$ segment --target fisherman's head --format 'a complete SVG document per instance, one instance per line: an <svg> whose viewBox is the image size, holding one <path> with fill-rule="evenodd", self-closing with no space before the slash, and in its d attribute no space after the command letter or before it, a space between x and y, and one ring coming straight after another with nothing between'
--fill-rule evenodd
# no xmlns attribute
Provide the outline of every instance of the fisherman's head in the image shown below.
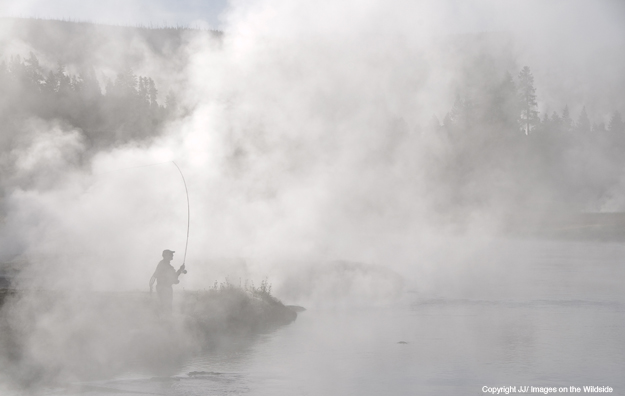
<svg viewBox="0 0 625 396"><path fill-rule="evenodd" d="M174 255L175 251L169 250L167 249L162 252L162 257L165 259L172 260Z"/></svg>

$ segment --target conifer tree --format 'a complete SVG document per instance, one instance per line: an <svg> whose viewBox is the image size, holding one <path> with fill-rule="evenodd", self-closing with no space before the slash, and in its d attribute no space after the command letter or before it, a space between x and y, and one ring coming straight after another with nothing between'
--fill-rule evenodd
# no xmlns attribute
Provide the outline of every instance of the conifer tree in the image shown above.
<svg viewBox="0 0 625 396"><path fill-rule="evenodd" d="M167 113L171 115L175 114L178 110L178 101L173 91L169 90L167 95L166 96L165 100L165 104L167 111Z"/></svg>
<svg viewBox="0 0 625 396"><path fill-rule="evenodd" d="M6 91L5 87L10 74L5 62L3 61L1 62L0 63L0 94L4 94Z"/></svg>
<svg viewBox="0 0 625 396"><path fill-rule="evenodd" d="M21 56L19 55L14 55L10 57L8 68L13 75L17 77L18 77L23 73L21 73L24 67Z"/></svg>
<svg viewBox="0 0 625 396"><path fill-rule="evenodd" d="M58 91L58 87L59 83L57 76L53 71L49 71L47 78L46 76L44 87L45 87L45 91L49 93L54 93Z"/></svg>
<svg viewBox="0 0 625 396"><path fill-rule="evenodd" d="M441 124L437 116L435 115L433 115L428 125L430 130L434 132L436 132L440 131L441 127Z"/></svg>
<svg viewBox="0 0 625 396"><path fill-rule="evenodd" d="M576 126L577 131L581 133L586 133L590 132L591 126L590 120L587 113L585 106L584 106L577 121Z"/></svg>
<svg viewBox="0 0 625 396"><path fill-rule="evenodd" d="M42 90L41 89L41 85L40 83L43 79L40 72L41 70L39 61L35 55L31 51L29 56L24 62L24 76L30 86L38 91Z"/></svg>
<svg viewBox="0 0 625 396"><path fill-rule="evenodd" d="M149 98L148 89L147 78L142 76L138 78L138 95L140 99L141 102L144 103L149 104Z"/></svg>
<svg viewBox="0 0 625 396"><path fill-rule="evenodd" d="M150 105L154 108L158 108L157 95L158 97L158 91L152 78L147 78L147 82L148 96Z"/></svg>
<svg viewBox="0 0 625 396"><path fill-rule="evenodd" d="M101 88L96 76L95 71L93 67L89 67L82 72L81 81L82 79L81 89L82 95L87 99L99 98L102 94Z"/></svg>
<svg viewBox="0 0 625 396"><path fill-rule="evenodd" d="M570 132L572 129L573 122L572 121L569 110L569 109L567 104L563 110L561 119L562 131L566 132Z"/></svg>
<svg viewBox="0 0 625 396"><path fill-rule="evenodd" d="M518 126L517 121L519 113L519 103L517 93L517 88L512 76L509 72L506 72L503 79L495 88L493 93L490 113L491 122L498 126L502 126L507 130L517 132L518 130Z"/></svg>
<svg viewBox="0 0 625 396"><path fill-rule="evenodd" d="M458 129L465 130L473 125L474 121L474 103L468 98L461 97L458 93L456 97L452 108L445 117L444 126L448 129Z"/></svg>
<svg viewBox="0 0 625 396"><path fill-rule="evenodd" d="M113 82L111 93L115 95L124 97L129 98L137 96L138 77L134 73L131 68L126 68L116 75L117 77L114 83Z"/></svg>
<svg viewBox="0 0 625 396"><path fill-rule="evenodd" d="M541 129L544 130L548 130L551 126L551 120L547 112L545 112L541 120L540 121Z"/></svg>
<svg viewBox="0 0 625 396"><path fill-rule="evenodd" d="M537 104L533 76L528 66L525 66L521 71L519 75L518 93L521 107L521 113L519 119L521 127L527 136L538 123L538 113L536 110Z"/></svg>
<svg viewBox="0 0 625 396"><path fill-rule="evenodd" d="M625 133L625 126L620 113L619 111L615 111L612 116L609 123L608 127L608 131L616 133Z"/></svg>
<svg viewBox="0 0 625 396"><path fill-rule="evenodd" d="M597 132L601 133L602 132L606 132L606 127L604 122L601 122L597 123L593 123L592 130L593 132Z"/></svg>
<svg viewBox="0 0 625 396"><path fill-rule="evenodd" d="M453 127L453 121L451 112L448 112L443 119L442 127L448 131L449 132Z"/></svg>
<svg viewBox="0 0 625 396"><path fill-rule="evenodd" d="M446 122L445 126L450 127L452 127L458 121L461 116L462 108L462 101L457 93L453 104L451 110L447 113L446 118Z"/></svg>
<svg viewBox="0 0 625 396"><path fill-rule="evenodd" d="M558 113L554 111L551 116L550 121L552 127L558 128L561 126L562 120L562 119Z"/></svg>
<svg viewBox="0 0 625 396"><path fill-rule="evenodd" d="M66 74L64 65L60 64L57 69L56 76L56 80L58 83L57 93L66 94L72 90L71 80L70 76Z"/></svg>

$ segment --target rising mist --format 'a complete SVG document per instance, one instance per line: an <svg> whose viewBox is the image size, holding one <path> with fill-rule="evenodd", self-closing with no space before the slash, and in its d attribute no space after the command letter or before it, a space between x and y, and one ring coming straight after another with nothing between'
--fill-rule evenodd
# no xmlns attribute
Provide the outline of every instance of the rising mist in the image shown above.
<svg viewBox="0 0 625 396"><path fill-rule="evenodd" d="M543 218L623 210L622 151L625 147L625 99L624 6L617 1L491 2L298 2L267 0L232 3L224 15L224 33L189 29L151 29L11 18L1 20L0 36L2 97L1 228L2 261L15 272L15 286L23 290L143 291L163 249L182 250L185 243L186 207L184 186L170 160L180 165L188 184L192 215L187 265L190 271L179 287L198 291L228 276L230 281L271 279L276 296L307 305L382 305L403 299L405 289L427 296L465 272L494 237L534 231ZM14 306L37 305L27 295ZM61 308L85 312L74 302ZM56 322L55 335L67 329Z"/></svg>

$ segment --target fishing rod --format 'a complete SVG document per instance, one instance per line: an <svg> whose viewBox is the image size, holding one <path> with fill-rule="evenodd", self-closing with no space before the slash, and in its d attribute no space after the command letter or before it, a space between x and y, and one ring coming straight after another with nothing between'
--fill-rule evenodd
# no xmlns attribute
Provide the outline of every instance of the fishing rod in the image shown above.
<svg viewBox="0 0 625 396"><path fill-rule="evenodd" d="M185 248L182 267L185 268L186 258L189 238L190 222L190 206L188 190L187 186L186 181L182 172L178 165L173 161L171 161L178 170L182 178L185 189L187 202L187 230L186 237ZM183 269L182 273L186 274L188 270Z"/></svg>

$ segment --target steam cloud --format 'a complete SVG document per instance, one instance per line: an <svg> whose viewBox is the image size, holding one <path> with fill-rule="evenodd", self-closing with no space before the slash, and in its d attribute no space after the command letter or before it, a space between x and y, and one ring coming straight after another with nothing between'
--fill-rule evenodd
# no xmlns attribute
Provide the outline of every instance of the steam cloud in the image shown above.
<svg viewBox="0 0 625 396"><path fill-rule="evenodd" d="M402 274L409 287L432 293L444 277L461 268L500 228L503 215L520 210L511 181L493 171L470 187L490 199L478 205L450 201L448 186L437 177L446 171L463 178L462 169L442 169L440 158L450 153L450 138L431 129L433 115L441 121L453 104L457 88L465 84L463 70L469 48L456 52L450 43L468 32L507 31L474 51L496 49L513 53L495 60L514 75L528 63L536 73L540 111L560 111L568 102L576 115L584 103L592 116L605 121L612 110L625 111L624 52L614 50L625 45L624 8L619 2L537 1L414 2L261 0L248 2L233 1L224 17L226 33L219 43L205 35L188 35L186 44L167 56L155 56L140 39L130 46L143 55L133 68L154 78L163 93L174 89L183 111L166 126L165 133L142 145L126 144L92 156L87 165L79 163L87 148L81 132L60 123L29 120L27 131L1 159L7 178L3 178L5 216L2 226L2 243L5 259L20 257L29 263L20 274L20 286L29 289L131 290L144 289L163 248L174 249L180 262L185 241L186 203L182 181L170 161L175 160L186 176L191 202L191 236L187 261L190 272L180 287L199 290L221 277L260 279L269 276L278 294L311 304L333 293L308 285L317 265L338 260L380 265L386 270L355 281L351 288L372 303L396 297L393 271ZM550 191L538 185L529 205L537 209L551 208ZM3 51L29 53L26 43L10 42L11 29L5 28L1 33L8 42ZM101 67L102 77L127 60L111 59ZM619 184L609 201L619 209ZM320 283L342 278L332 274ZM370 279L379 275L384 281L377 284ZM128 43L112 43L128 49ZM133 167L165 162L151 167Z"/></svg>
<svg viewBox="0 0 625 396"><path fill-rule="evenodd" d="M446 188L435 180L437 157L449 149L446 138L427 130L433 114L441 119L449 109L462 72L463 55L445 53L445 34L509 28L513 33L512 43L518 47L516 63L508 65L512 73L528 62L538 73L540 108L559 109L566 101L601 94L610 109L622 109L622 96L596 86L622 87L623 79L614 73L624 60L612 54L612 62L602 70L613 71L568 91L563 80L586 76L572 75L550 81L542 74L561 68L572 73L586 67L588 54L597 54L596 40L610 37L603 50L618 46L622 8L617 3L553 2L536 16L537 2L512 2L505 5L494 2L401 2L390 5L377 2L303 3L277 1L233 2L225 17L227 32L219 49L204 36L184 46L186 65L164 58L156 58L139 42L134 50L147 53L135 68L154 77L161 87L173 87L188 113L169 125L166 134L147 147L123 146L94 156L90 174L71 168L83 145L78 134L61 126L32 123L32 131L11 154L16 167L17 188L6 196L7 216L4 229L11 230L11 241L27 247L27 254L33 261L72 263L69 270L54 269L64 285L139 288L162 247L183 248L185 212L184 192L173 168L166 165L99 175L112 170L176 159L188 178L193 212L189 263L200 262L208 257L244 257L266 262L251 269L255 276L274 275L266 263L304 259L342 259L390 265L414 264L424 246L436 246L433 226L454 208L438 209L436 203L446 199ZM465 217L475 230L496 226L498 213L511 209L505 180L487 179L475 187L498 197ZM578 24L556 23L565 8L577 18L589 15L600 29L580 29ZM544 57L545 49L558 47L563 57ZM187 287L199 287L208 279L189 278ZM182 69L171 78L172 64ZM167 70L169 75L158 75L157 69ZM532 27L520 30L530 20Z"/></svg>

